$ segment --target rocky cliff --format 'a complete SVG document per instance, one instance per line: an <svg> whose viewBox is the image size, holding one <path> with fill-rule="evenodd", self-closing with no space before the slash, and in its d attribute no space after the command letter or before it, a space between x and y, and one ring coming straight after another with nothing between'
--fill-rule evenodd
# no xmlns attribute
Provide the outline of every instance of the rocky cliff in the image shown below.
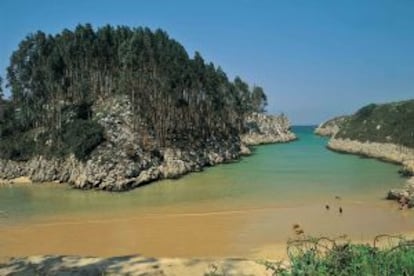
<svg viewBox="0 0 414 276"><path fill-rule="evenodd" d="M349 116L339 116L322 123L315 129L314 133L321 136L326 136L331 137L335 135L339 131L341 127L346 121Z"/></svg>
<svg viewBox="0 0 414 276"><path fill-rule="evenodd" d="M248 147L244 144L253 145L264 143L286 142L296 138L289 130L289 122L285 116L270 116L262 114L253 114L247 118L246 123L247 133L240 139L239 135L225 139L213 136L203 143L198 142L181 145L177 141L176 146L162 147L156 144L149 134L137 135L134 129L130 103L127 96L118 96L102 101L98 101L93 105L94 120L103 126L105 139L90 155L87 160L78 160L73 154L64 158L47 158L43 156L37 156L27 161L0 160L0 179L11 182L16 178L24 176L35 182L49 182L54 181L69 184L76 188L85 189L95 189L111 191L122 191L131 189L159 179L168 178L176 178L193 171L200 171L203 167L210 166L239 159L242 154L250 154Z"/></svg>
<svg viewBox="0 0 414 276"><path fill-rule="evenodd" d="M290 122L288 118L283 114L278 116L272 115L268 115L260 113L253 113L245 118L245 123L246 133L240 137L243 144L248 145L255 145L273 143L284 142L288 142L296 139L295 134L290 131Z"/></svg>

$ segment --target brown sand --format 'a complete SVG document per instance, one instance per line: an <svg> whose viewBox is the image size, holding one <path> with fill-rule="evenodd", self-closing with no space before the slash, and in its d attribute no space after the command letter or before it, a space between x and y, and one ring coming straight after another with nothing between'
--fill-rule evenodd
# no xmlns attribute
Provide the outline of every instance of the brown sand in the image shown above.
<svg viewBox="0 0 414 276"><path fill-rule="evenodd" d="M32 181L28 178L30 177L17 177L19 178L7 179L0 179L0 185L7 185L11 184L16 185L23 185L32 184Z"/></svg>
<svg viewBox="0 0 414 276"><path fill-rule="evenodd" d="M343 234L356 241L370 241L379 234L411 233L414 229L414 216L410 210L398 211L396 205L382 202L377 206L365 205L361 203L342 201L341 205L345 212L341 215L337 210L338 206L331 206L331 210L326 211L323 205L315 205L291 207L271 207L267 208L206 212L201 210L210 210L205 206L200 206L198 210L158 208L139 213L132 211L103 214L61 215L57 217L41 217L14 224L0 224L0 257L55 254L66 255L99 256L103 257L133 254L158 257L252 257L262 259L280 259L286 257L286 241L290 238L298 238L292 226L297 223L306 235L337 237Z"/></svg>

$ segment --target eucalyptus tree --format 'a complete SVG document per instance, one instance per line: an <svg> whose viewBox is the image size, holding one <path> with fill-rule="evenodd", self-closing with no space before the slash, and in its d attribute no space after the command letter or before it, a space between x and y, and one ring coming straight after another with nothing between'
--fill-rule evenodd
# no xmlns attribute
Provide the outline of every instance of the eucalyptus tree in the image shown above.
<svg viewBox="0 0 414 276"><path fill-rule="evenodd" d="M0 102L2 101L4 96L3 91L3 80L1 76L0 77Z"/></svg>
<svg viewBox="0 0 414 276"><path fill-rule="evenodd" d="M267 105L267 97L262 87L258 86L254 86L252 90L251 98L251 102L253 110L257 112L264 112Z"/></svg>
<svg viewBox="0 0 414 276"><path fill-rule="evenodd" d="M49 137L57 147L63 147L64 134L67 133L65 122L68 110L78 110L89 107L97 101L120 94L129 97L133 120L132 130L140 136L148 135L160 146L177 145L180 141L185 144L189 141L205 141L213 136L225 139L243 130L242 118L251 111L262 111L266 105L266 97L262 88L254 86L252 92L248 84L237 76L232 83L221 68L205 61L198 51L191 58L182 45L170 38L165 31L139 27L133 28L122 26L113 27L108 25L95 29L89 24L75 26L74 30L65 29L56 35L48 35L40 31L29 35L20 43L16 51L12 54L7 72L7 79L11 89L11 99L15 108L15 118L23 132L33 129L51 130L55 137ZM80 116L84 120L90 120L92 116L91 112L86 112L87 116Z"/></svg>

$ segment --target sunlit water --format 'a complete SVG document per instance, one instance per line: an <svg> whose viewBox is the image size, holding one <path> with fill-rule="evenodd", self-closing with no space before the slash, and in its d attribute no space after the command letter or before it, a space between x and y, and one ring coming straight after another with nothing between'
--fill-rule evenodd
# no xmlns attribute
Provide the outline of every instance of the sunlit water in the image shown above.
<svg viewBox="0 0 414 276"><path fill-rule="evenodd" d="M292 223L299 223L306 233L314 235L331 235L346 234L355 239L368 239L379 233L407 233L414 230L413 216L410 211L399 211L395 204L384 200L384 196L390 188L402 186L405 180L397 174L398 166L356 156L334 153L325 148L327 139L313 135L311 127L293 127L300 140L290 143L256 147L253 155L238 162L209 168L203 172L190 174L178 180L161 181L129 192L119 193L74 190L65 185L49 184L6 186L0 187L0 210L8 216L0 216L0 256L39 254L117 255L122 254L141 253L159 256L209 256L248 255L259 248L275 243L283 243L286 239L295 235L291 230ZM338 211L339 205L345 210L341 216ZM325 210L326 203L330 206L330 211Z"/></svg>

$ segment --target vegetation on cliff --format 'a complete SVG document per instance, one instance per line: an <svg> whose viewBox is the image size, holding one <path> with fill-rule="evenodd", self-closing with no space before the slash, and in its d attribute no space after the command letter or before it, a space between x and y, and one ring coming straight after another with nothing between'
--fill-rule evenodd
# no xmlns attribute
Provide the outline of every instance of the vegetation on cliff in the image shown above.
<svg viewBox="0 0 414 276"><path fill-rule="evenodd" d="M336 138L357 140L362 142L371 141L369 142L390 143L406 146L414 149L414 100L405 101L386 104L371 104L364 107L359 110L353 115L349 117L341 127L340 131L336 134Z"/></svg>
<svg viewBox="0 0 414 276"><path fill-rule="evenodd" d="M73 31L66 29L55 35L48 35L40 31L29 35L20 43L18 48L11 57L7 78L12 97L8 101L0 100L0 159L27 160L36 155L62 156L73 152L78 159L85 159L93 149L105 140L104 130L95 117L94 103L118 95L127 96L131 104L132 128L141 138L141 146L150 150L156 147L175 146L200 143L211 138L228 140L244 132L243 119L246 113L263 111L266 104L266 96L262 88L257 86L251 87L238 77L231 82L221 68L204 61L198 52L191 58L182 45L169 37L167 33L161 30L152 31L147 28L131 28L123 26L113 27L108 25L95 30L90 24L77 26Z"/></svg>
<svg viewBox="0 0 414 276"><path fill-rule="evenodd" d="M348 117L349 116L343 115L345 116L339 116L322 123L315 129L314 133L321 136L329 136L331 137L335 135L346 121Z"/></svg>

